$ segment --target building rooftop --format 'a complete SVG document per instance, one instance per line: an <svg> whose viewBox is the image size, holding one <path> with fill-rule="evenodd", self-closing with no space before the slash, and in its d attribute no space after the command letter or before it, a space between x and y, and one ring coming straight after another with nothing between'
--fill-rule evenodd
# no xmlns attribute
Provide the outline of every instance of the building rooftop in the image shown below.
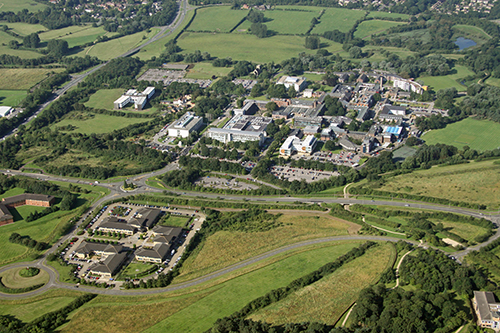
<svg viewBox="0 0 500 333"><path fill-rule="evenodd" d="M272 118L266 117L261 117L245 115L239 115L233 117L222 129L229 130L245 131L254 132L261 132L265 131L268 125L272 122Z"/></svg>
<svg viewBox="0 0 500 333"><path fill-rule="evenodd" d="M138 210L137 213L136 217L132 219L127 223L134 226L135 226L139 228L144 228L148 229L152 228L154 224L163 213L160 209L143 208L143 209Z"/></svg>
<svg viewBox="0 0 500 333"><path fill-rule="evenodd" d="M138 250L135 252L136 256L158 259L159 259L163 260L167 255L169 251L169 246L163 243L158 243L160 244L156 244L153 248L142 248Z"/></svg>
<svg viewBox="0 0 500 333"><path fill-rule="evenodd" d="M7 205L19 202L25 200L29 200L44 201L49 202L53 200L54 198L55 197L50 195L36 194L25 193L23 194L1 199L4 205Z"/></svg>
<svg viewBox="0 0 500 333"><path fill-rule="evenodd" d="M126 230L134 232L137 228L124 222L114 222L116 221L109 219L104 220L99 226L99 228L104 228L122 230Z"/></svg>
<svg viewBox="0 0 500 333"><path fill-rule="evenodd" d="M120 245L115 245L103 243L99 243L89 242L83 241L80 245L75 251L75 252L79 254L83 254L87 255L91 253L99 252L112 253L116 254L122 252L124 246Z"/></svg>
<svg viewBox="0 0 500 333"><path fill-rule="evenodd" d="M125 259L127 255L126 253L119 253L117 254L113 254L108 256L103 262L99 263L93 264L90 268L91 271L96 272L105 273L113 275L119 268Z"/></svg>

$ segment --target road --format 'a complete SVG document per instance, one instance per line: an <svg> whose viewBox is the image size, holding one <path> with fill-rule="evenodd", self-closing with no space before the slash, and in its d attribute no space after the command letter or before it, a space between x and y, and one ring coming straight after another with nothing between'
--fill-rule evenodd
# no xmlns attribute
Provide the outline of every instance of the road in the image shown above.
<svg viewBox="0 0 500 333"><path fill-rule="evenodd" d="M71 81L66 84L61 88L54 91L52 96L44 103L40 105L34 113L30 117L26 119L16 128L0 139L3 140L16 133L19 126L28 124L32 120L35 118L51 104L70 89L82 81L88 76L106 65L109 61L96 66L83 74L71 76ZM127 57L134 54L144 47L158 40L159 39L167 36L174 32L184 21L187 10L189 9L188 4L188 0L181 0L179 3L179 10L175 19L171 25L159 27L160 31L150 39L142 44L114 58Z"/></svg>

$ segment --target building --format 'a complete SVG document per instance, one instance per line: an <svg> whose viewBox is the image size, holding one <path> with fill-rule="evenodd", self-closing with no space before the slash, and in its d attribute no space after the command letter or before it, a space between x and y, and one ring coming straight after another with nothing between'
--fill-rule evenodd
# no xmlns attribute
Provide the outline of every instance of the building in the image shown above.
<svg viewBox="0 0 500 333"><path fill-rule="evenodd" d="M371 137L365 137L363 140L361 148L361 151L366 154L368 154L372 152L375 146L375 140Z"/></svg>
<svg viewBox="0 0 500 333"><path fill-rule="evenodd" d="M259 109L258 105L255 102L251 101L252 102L247 103L240 109L233 109L234 116L235 115L253 115L260 110Z"/></svg>
<svg viewBox="0 0 500 333"><path fill-rule="evenodd" d="M114 109L121 109L133 101L135 109L142 110L146 104L149 99L151 99L155 92L155 87L147 87L143 92L139 92L135 89L130 89L124 94L114 102Z"/></svg>
<svg viewBox="0 0 500 333"><path fill-rule="evenodd" d="M0 117L4 117L12 113L15 110L11 107L7 106L0 106Z"/></svg>
<svg viewBox="0 0 500 333"><path fill-rule="evenodd" d="M295 127L317 126L321 127L321 126L323 122L323 118L319 116L317 117L296 117L293 119L294 123L293 123Z"/></svg>
<svg viewBox="0 0 500 333"><path fill-rule="evenodd" d="M136 251L135 255L135 259L139 261L149 262L161 264L166 258L170 250L170 246L166 244L162 243L157 243L151 248L142 248Z"/></svg>
<svg viewBox="0 0 500 333"><path fill-rule="evenodd" d="M307 135L302 142L298 137L294 136L289 136L285 141L280 148L280 155L285 156L291 156L295 152L302 154L312 154L317 144L317 139L312 135Z"/></svg>
<svg viewBox="0 0 500 333"><path fill-rule="evenodd" d="M386 104L380 111L378 115L378 118L383 121L396 122L401 122L406 114L406 107L398 106L397 106Z"/></svg>
<svg viewBox="0 0 500 333"><path fill-rule="evenodd" d="M175 121L167 127L168 135L170 137L180 137L185 138L189 137L190 133L199 130L203 125L203 118L201 117L195 116L189 112L188 112L179 119Z"/></svg>
<svg viewBox="0 0 500 333"><path fill-rule="evenodd" d="M338 142L343 148L344 149L350 151L356 151L358 148L358 146L350 141L346 138L342 137L343 138L340 138Z"/></svg>
<svg viewBox="0 0 500 333"><path fill-rule="evenodd" d="M477 319L477 323L480 327L493 329L497 331L500 329L500 303L496 303L494 295L492 292L488 292L474 291L473 306L476 313Z"/></svg>
<svg viewBox="0 0 500 333"><path fill-rule="evenodd" d="M426 86L423 86L418 83L411 80L408 80L400 78L398 79L394 79L393 82L393 86L406 91L411 91L420 94L422 94L424 90L428 89L427 88Z"/></svg>
<svg viewBox="0 0 500 333"><path fill-rule="evenodd" d="M0 226L13 223L14 221L14 220L13 216L5 205L0 204Z"/></svg>
<svg viewBox="0 0 500 333"><path fill-rule="evenodd" d="M292 112L291 108L288 107L284 109L282 108L281 108L272 112L272 117L274 120L279 119L285 119L285 120L290 118L292 114Z"/></svg>
<svg viewBox="0 0 500 333"><path fill-rule="evenodd" d="M110 278L117 273L120 269L127 256L127 253L120 253L116 254L113 254L106 257L102 262L94 264L89 267L90 273Z"/></svg>
<svg viewBox="0 0 500 333"><path fill-rule="evenodd" d="M156 225L152 230L153 232L152 234L154 238L153 241L155 244L161 242L166 244L171 245L179 239L182 233L183 229L179 227L172 227Z"/></svg>
<svg viewBox="0 0 500 333"><path fill-rule="evenodd" d="M277 84L283 84L288 90L290 87L294 87L295 91L300 92L307 86L307 79L304 77L300 77L282 76L277 82Z"/></svg>
<svg viewBox="0 0 500 333"><path fill-rule="evenodd" d="M105 232L114 232L123 234L128 235L133 235L137 230L138 229L134 226L122 221L115 217L108 217L101 223L97 229L100 231Z"/></svg>
<svg viewBox="0 0 500 333"><path fill-rule="evenodd" d="M75 251L75 257L82 259L88 259L93 255L97 255L102 257L106 257L115 254L121 253L123 250L123 245L115 245L104 243L95 243L91 242L83 241L80 245Z"/></svg>
<svg viewBox="0 0 500 333"><path fill-rule="evenodd" d="M306 126L303 130L304 135L313 135L317 134L320 130L320 126L312 125L314 126Z"/></svg>
<svg viewBox="0 0 500 333"><path fill-rule="evenodd" d="M209 128L205 134L206 136L221 142L226 143L234 141L237 142L258 141L260 146L265 141L267 126L272 122L272 118L266 117L249 116L243 115L239 115L234 117L222 128Z"/></svg>
<svg viewBox="0 0 500 333"><path fill-rule="evenodd" d="M160 218L164 213L159 209L144 208L137 211L133 218L127 223L134 227L143 231L150 230Z"/></svg>
<svg viewBox="0 0 500 333"><path fill-rule="evenodd" d="M305 89L303 93L303 97L308 98L312 98L313 96L313 89Z"/></svg>
<svg viewBox="0 0 500 333"><path fill-rule="evenodd" d="M35 194L25 193L23 194L2 199L0 203L0 226L12 223L14 222L14 216L10 213L9 208L14 208L20 206L27 205L43 207L50 207L55 201L55 197L49 195Z"/></svg>

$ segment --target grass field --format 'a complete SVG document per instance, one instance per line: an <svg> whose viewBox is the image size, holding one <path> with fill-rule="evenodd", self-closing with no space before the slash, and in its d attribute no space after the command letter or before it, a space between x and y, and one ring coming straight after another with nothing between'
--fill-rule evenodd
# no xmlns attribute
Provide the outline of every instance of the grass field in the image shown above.
<svg viewBox="0 0 500 333"><path fill-rule="evenodd" d="M338 8L327 8L320 21L312 31L312 33L317 34L321 34L327 31L331 31L337 29L342 32L348 32L353 26L355 21L361 18L365 15L365 11L361 10L357 10Z"/></svg>
<svg viewBox="0 0 500 333"><path fill-rule="evenodd" d="M213 75L218 77L225 76L232 70L232 67L215 67L210 63L205 63L196 63L192 69L190 69L186 75L186 78L197 79L211 79Z"/></svg>
<svg viewBox="0 0 500 333"><path fill-rule="evenodd" d="M405 145L399 148L393 152L393 159L398 160L396 161L401 161L405 159L410 156L412 156L416 153L416 149Z"/></svg>
<svg viewBox="0 0 500 333"><path fill-rule="evenodd" d="M91 114L92 117L90 117L84 120L80 120L72 118L72 113L71 113L61 119L61 121L51 125L51 128L64 127L62 126L72 125L78 127L71 133L82 133L89 134L94 133L98 134L111 132L115 130L123 128L130 125L149 121L148 119L119 117L101 114Z"/></svg>
<svg viewBox="0 0 500 333"><path fill-rule="evenodd" d="M461 149L466 145L473 149L480 151L491 150L500 147L500 137L496 135L491 134L500 132L500 124L492 121L484 120L479 120L472 118L468 118L461 121L448 125L443 129L433 130L425 134L422 138L428 144L445 143Z"/></svg>
<svg viewBox="0 0 500 333"><path fill-rule="evenodd" d="M448 229L449 227L449 231L456 234L464 239L469 241L473 241L475 237L485 234L487 230L481 227L469 224L453 222L443 221L434 221L443 223L444 227Z"/></svg>
<svg viewBox="0 0 500 333"><path fill-rule="evenodd" d="M186 227L186 223L191 219L188 217L176 216L172 215L162 223L162 225L169 226L181 227L182 228Z"/></svg>
<svg viewBox="0 0 500 333"><path fill-rule="evenodd" d="M385 50L391 53L391 54L395 54L399 56L400 58L404 59L409 56L414 55L414 52L402 48L390 47L381 47L371 46L369 45L362 48L363 52L367 52L372 51L375 53L370 57L366 59L373 61L379 61L386 60L387 56L382 54L380 51ZM347 52L344 56L341 52L341 56L349 58L349 56Z"/></svg>
<svg viewBox="0 0 500 333"><path fill-rule="evenodd" d="M17 40L18 42L21 41L21 40L10 35L2 31L0 31L0 54L12 55L13 56L18 56L22 58L37 58L43 56L42 54L37 52L25 50L16 50L9 48L8 44L12 40Z"/></svg>
<svg viewBox="0 0 500 333"><path fill-rule="evenodd" d="M120 274L121 277L133 277L137 274L148 271L150 269L155 266L155 265L147 263L130 263Z"/></svg>
<svg viewBox="0 0 500 333"><path fill-rule="evenodd" d="M188 29L194 31L215 32L228 32L238 24L248 13L248 11L242 10L231 10L229 6L213 6L215 7L210 7L198 9L196 17ZM267 17L268 12L266 12Z"/></svg>
<svg viewBox="0 0 500 333"><path fill-rule="evenodd" d="M468 86L463 85L456 81L457 79L461 79L465 77L471 75L475 74L464 66L459 65L455 65L453 69L455 70L453 74L451 74L444 76L427 76L419 77L419 79L423 81L425 85L432 87L436 91L447 88L454 87L459 91L466 91Z"/></svg>
<svg viewBox="0 0 500 333"><path fill-rule="evenodd" d="M19 275L19 273L23 268L16 268L5 271L1 274L2 282L6 287L11 288L24 288L48 282L49 276L47 272L40 270L39 274L33 277L26 278Z"/></svg>
<svg viewBox="0 0 500 333"><path fill-rule="evenodd" d="M260 63L266 63L271 61L278 62L297 56L300 52L312 52L305 48L305 38L297 36L283 36L279 35L260 39L253 35L245 34L220 34L198 33L184 33L178 40L178 45L183 49L183 53L192 53L197 50L210 53L212 56L225 58L230 57L234 60L245 60L252 59L252 61ZM342 45L325 39L321 39L324 48L333 53L342 51Z"/></svg>
<svg viewBox="0 0 500 333"><path fill-rule="evenodd" d="M61 68L55 69L33 68L0 68L0 76L2 79L0 83L0 89L5 90L26 90L30 88L38 83L47 77L50 73L55 72L60 72L65 70Z"/></svg>
<svg viewBox="0 0 500 333"><path fill-rule="evenodd" d="M26 9L31 12L35 12L39 10L43 10L47 6L45 5L40 3L32 0L2 0L0 4L0 11L12 11L16 13L21 10Z"/></svg>
<svg viewBox="0 0 500 333"><path fill-rule="evenodd" d="M375 12L370 12L367 17L370 18L381 18L379 17L388 18L396 18L409 19L410 16L406 14L390 13L386 12L382 12L374 11Z"/></svg>
<svg viewBox="0 0 500 333"><path fill-rule="evenodd" d="M24 90L0 90L0 105L7 106L11 106L15 107L16 106L27 96L27 92Z"/></svg>
<svg viewBox="0 0 500 333"><path fill-rule="evenodd" d="M394 22L382 20L368 20L370 21L365 21L361 23L355 31L354 36L363 39L371 37L371 35L381 33L387 30L392 27L400 25L405 23Z"/></svg>
<svg viewBox="0 0 500 333"><path fill-rule="evenodd" d="M36 33L47 30L47 28L42 25L38 24L31 24L20 22L5 22L9 29L12 29L12 31L22 36L28 35L32 33ZM3 22L0 24L4 24Z"/></svg>
<svg viewBox="0 0 500 333"><path fill-rule="evenodd" d="M396 254L394 247L390 244L385 244L376 248L369 250L366 254L343 266L333 273L311 285L295 292L280 302L274 303L250 316L253 320L266 322L275 325L281 325L291 322L297 323L302 322L318 322L333 325L343 313L356 299L360 291L364 288L377 281L384 270L393 263Z"/></svg>
<svg viewBox="0 0 500 333"><path fill-rule="evenodd" d="M104 109L114 111L114 101L120 97L126 90L122 89L102 89L94 93L85 104L85 106L90 107L97 109ZM128 112L144 114L150 114L156 112L157 110L156 108L151 106L150 103L146 103L145 109L141 110L136 110L132 102L128 106L118 111L124 112ZM129 119L133 119L137 120L140 118L126 118ZM142 119L140 122L146 120Z"/></svg>
<svg viewBox="0 0 500 333"><path fill-rule="evenodd" d="M338 235L347 235L349 230L354 233L357 226L322 213L296 213L292 214L288 213L277 219L285 225L263 232L251 232L253 233L221 231L210 236L186 261L181 269L181 273L175 281L179 282L194 278L278 247L293 243L310 239Z"/></svg>
<svg viewBox="0 0 500 333"><path fill-rule="evenodd" d="M454 25L453 28L454 34L453 38L461 37L468 38L474 40L477 44L482 44L492 38L491 37L491 36L487 34L484 30L478 27L467 25Z"/></svg>
<svg viewBox="0 0 500 333"><path fill-rule="evenodd" d="M500 79L496 78L489 77L485 82L486 84L497 87L500 87Z"/></svg>
<svg viewBox="0 0 500 333"><path fill-rule="evenodd" d="M389 178L385 184L379 189L383 191L407 193L467 202L473 203L484 204L491 208L497 209L500 201L500 165L496 164L492 161L484 161L443 167L432 167L431 169L412 172L414 173Z"/></svg>
<svg viewBox="0 0 500 333"><path fill-rule="evenodd" d="M89 25L85 25L81 26L72 26L55 30L51 30L40 34L40 39L43 41L47 41L53 39L63 39L67 41L70 48L78 45L82 45L86 43L95 41L98 37L103 35L110 34L101 27L93 27Z"/></svg>

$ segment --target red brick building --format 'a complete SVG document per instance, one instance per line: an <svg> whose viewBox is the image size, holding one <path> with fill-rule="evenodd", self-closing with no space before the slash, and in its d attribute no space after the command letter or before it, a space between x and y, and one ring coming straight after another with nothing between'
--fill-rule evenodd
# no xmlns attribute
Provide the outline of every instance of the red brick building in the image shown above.
<svg viewBox="0 0 500 333"><path fill-rule="evenodd" d="M14 222L13 215L9 212L8 208L14 208L20 206L27 205L43 207L49 207L55 202L55 197L49 195L35 194L26 193L23 194L6 198L3 198L0 204L0 226L12 223Z"/></svg>

